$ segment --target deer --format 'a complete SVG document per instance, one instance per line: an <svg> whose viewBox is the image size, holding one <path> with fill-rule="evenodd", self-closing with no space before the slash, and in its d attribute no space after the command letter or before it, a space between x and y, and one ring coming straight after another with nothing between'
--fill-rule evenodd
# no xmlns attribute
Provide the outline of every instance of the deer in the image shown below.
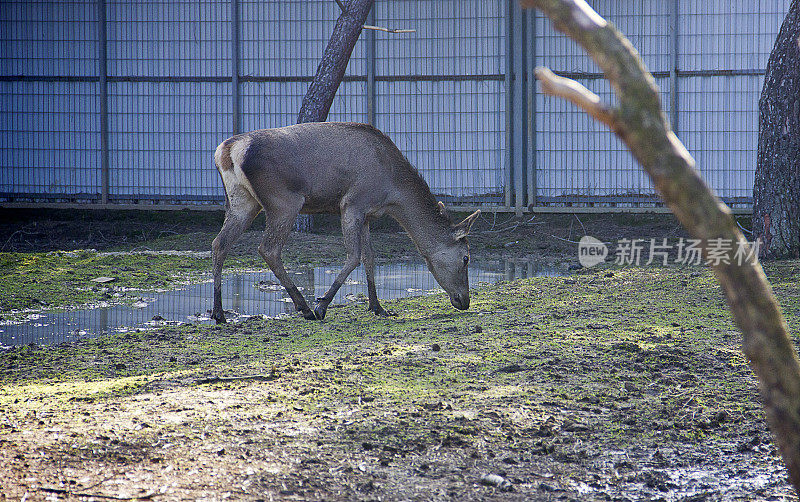
<svg viewBox="0 0 800 502"><path fill-rule="evenodd" d="M211 316L218 324L226 322L221 297L221 278L224 261L233 245L261 211L265 213L266 225L258 251L291 299L296 310L307 320L322 320L336 293L359 263L363 264L367 282L368 310L379 316L391 315L379 303L375 283L375 258L370 238L369 222L386 214L395 219L410 237L437 282L449 296L450 303L458 310L467 310L470 302L468 276L470 257L467 237L481 210L474 212L455 225L443 203L436 200L424 178L385 134L367 124L340 122L310 122L277 128L256 130L232 136L221 143L215 151L214 161L222 180L226 198L226 211L222 228L212 243L213 305ZM312 309L291 279L282 262L281 254L298 214L327 214L339 214L346 253L345 263L325 295L317 299Z"/></svg>

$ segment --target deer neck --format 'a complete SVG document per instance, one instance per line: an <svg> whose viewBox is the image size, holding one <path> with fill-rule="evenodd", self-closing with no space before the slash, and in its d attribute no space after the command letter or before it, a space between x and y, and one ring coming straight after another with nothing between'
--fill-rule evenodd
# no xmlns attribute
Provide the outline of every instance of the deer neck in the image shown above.
<svg viewBox="0 0 800 502"><path fill-rule="evenodd" d="M423 257L428 258L439 249L445 246L451 238L451 229L449 220L439 212L438 204L427 187L416 187L412 184L407 184L398 189L400 195L397 202L389 207L387 213L397 221L409 235Z"/></svg>

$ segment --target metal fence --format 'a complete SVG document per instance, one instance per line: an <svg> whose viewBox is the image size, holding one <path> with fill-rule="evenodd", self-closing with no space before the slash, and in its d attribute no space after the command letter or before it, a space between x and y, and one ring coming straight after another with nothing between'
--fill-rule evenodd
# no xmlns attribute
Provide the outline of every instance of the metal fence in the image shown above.
<svg viewBox="0 0 800 502"><path fill-rule="evenodd" d="M67 202L93 204L221 204L224 194L212 161L215 145L234 132L292 124L340 11L334 0L5 0L0 3L0 201L16 203ZM515 0L376 0L371 24L417 30L411 34L389 34L365 29L356 47L328 120L371 122L388 134L421 172L439 198L457 206L521 211L546 206L653 206L654 190L621 142L570 104L537 93L532 71L540 63L578 80L610 101L611 91L596 67L574 43L552 30L549 21L532 11L521 12ZM642 54L661 89L664 107L706 179L730 204L750 205L757 139L757 102L769 53L788 6L788 0L596 0L591 5L623 30Z"/></svg>

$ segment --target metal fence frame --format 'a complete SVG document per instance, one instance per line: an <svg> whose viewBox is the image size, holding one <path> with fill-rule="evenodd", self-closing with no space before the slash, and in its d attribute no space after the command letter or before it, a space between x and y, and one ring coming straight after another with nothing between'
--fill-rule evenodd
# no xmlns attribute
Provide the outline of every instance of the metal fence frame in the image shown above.
<svg viewBox="0 0 800 502"><path fill-rule="evenodd" d="M343 82L363 82L366 88L364 96L368 122L375 124L376 117L376 85L380 82L455 82L459 81L502 82L505 86L505 176L502 201L465 204L457 199L444 201L454 204L456 209L471 209L479 207L485 210L524 212L534 211L551 212L648 212L665 210L655 195L595 196L542 196L537 190L537 111L534 67L543 55L538 53L536 31L538 14L534 10L522 11L516 0L499 0L505 2L506 24L506 61L504 73L475 75L376 75L376 39L374 30L365 30L362 35L366 60L366 75L347 75ZM99 75L75 76L40 75L16 76L0 76L0 82L98 82L100 126L100 194L0 193L1 207L53 207L169 209L187 208L218 209L222 197L208 196L194 196L189 200L180 200L174 195L148 197L147 202L114 196L110 184L109 138L111 133L109 122L109 82L192 82L229 83L233 86L230 101L232 132L239 133L242 124L241 87L248 82L311 82L312 76L262 76L242 75L240 69L241 0L231 0L231 74L227 76L121 76L108 73L107 0L97 0ZM682 70L679 66L679 27L680 0L670 0L671 8L669 70L652 72L656 78L665 79L669 84L669 118L677 132L680 114L679 87L684 78L715 76L764 76L764 70L757 68L710 70ZM600 72L556 72L579 81L590 81L604 78ZM753 197L738 197L725 200L739 212L748 212ZM375 8L367 23L375 24Z"/></svg>
<svg viewBox="0 0 800 502"><path fill-rule="evenodd" d="M546 212L668 212L657 195L595 196L543 196L537 193L536 158L537 117L534 69L537 63L544 55L537 52L536 20L542 15L533 9L525 11L520 9L518 2L509 0L509 28L507 32L509 50L506 80L509 84L507 98L507 148L510 153L507 157L507 186L506 207L520 215L523 211ZM728 76L764 76L765 69L758 68L703 70L681 70L679 63L679 32L680 0L670 0L669 67L667 71L651 71L654 78L668 79L669 109L669 120L675 133L679 134L680 103L678 90L682 79L693 77ZM751 213L753 198L749 197L720 197L738 214ZM602 72L567 71L554 71L559 75L579 81L591 81L605 78Z"/></svg>

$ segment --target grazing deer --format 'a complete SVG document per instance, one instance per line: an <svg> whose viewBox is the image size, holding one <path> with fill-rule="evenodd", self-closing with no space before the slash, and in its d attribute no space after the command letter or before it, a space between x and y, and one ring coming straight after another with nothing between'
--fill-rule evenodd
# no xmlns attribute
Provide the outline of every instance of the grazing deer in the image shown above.
<svg viewBox="0 0 800 502"><path fill-rule="evenodd" d="M436 201L425 181L389 138L375 128L362 123L300 123L282 128L259 130L234 136L219 144L215 153L215 164L222 178L227 200L224 224L212 247L214 286L212 318L219 323L225 322L221 299L221 273L224 260L235 241L250 225L257 214L263 210L266 218L266 229L258 251L290 296L296 309L307 319L323 319L329 304L350 273L362 262L367 273L368 309L378 315L387 315L377 298L374 276L374 256L370 241L369 220L387 214L397 220L410 236L437 281L449 295L452 306L462 310L469 307L468 273L469 251L466 238L480 211L475 212L456 225L452 224L443 204ZM312 310L287 273L281 259L281 251L299 213L339 213L347 256L344 266L329 289Z"/></svg>

